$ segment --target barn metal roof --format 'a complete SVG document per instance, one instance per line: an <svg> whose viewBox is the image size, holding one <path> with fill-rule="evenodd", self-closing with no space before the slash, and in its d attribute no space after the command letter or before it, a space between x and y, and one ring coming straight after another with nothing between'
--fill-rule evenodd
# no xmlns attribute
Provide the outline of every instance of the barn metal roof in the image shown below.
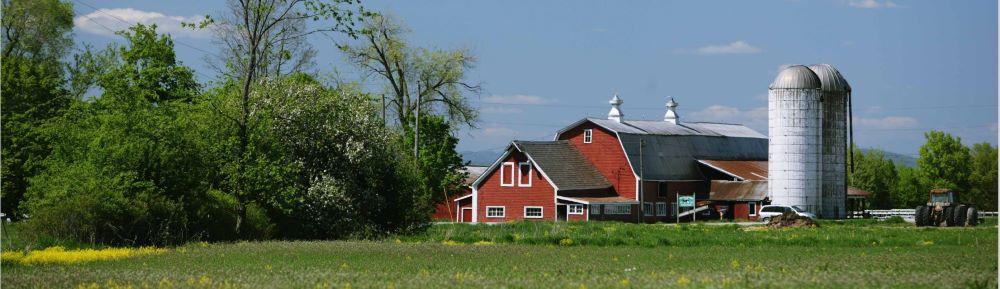
<svg viewBox="0 0 1000 289"><path fill-rule="evenodd" d="M700 180L705 179L699 169L697 160L702 159L725 160L767 160L768 140L764 138L732 137L714 137L699 135L689 135L673 136L619 133L619 137L632 167L636 174L646 180L653 181L682 180ZM643 148L640 154L640 142L643 142Z"/></svg>
<svg viewBox="0 0 1000 289"><path fill-rule="evenodd" d="M816 73L807 67L802 65L794 65L784 68L769 86L770 89L820 89L822 84Z"/></svg>
<svg viewBox="0 0 1000 289"><path fill-rule="evenodd" d="M848 187L847 194L850 197L867 197L871 195L871 193L857 188L852 187Z"/></svg>
<svg viewBox="0 0 1000 289"><path fill-rule="evenodd" d="M602 189L612 186L586 159L575 147L567 141L512 141L513 146L527 155L544 174L552 181L559 191Z"/></svg>
<svg viewBox="0 0 1000 289"><path fill-rule="evenodd" d="M586 118L567 127L557 133L557 135L586 121L589 121L613 132L621 133L676 136L681 135L715 136L730 137L766 138L768 137L743 125L733 124L702 122L683 122L675 124L670 122L660 121L632 120L624 120L620 122L612 120L595 118Z"/></svg>
<svg viewBox="0 0 1000 289"><path fill-rule="evenodd" d="M828 64L816 64L808 66L817 76L821 83L821 88L823 91L836 92L851 92L851 87L847 81L836 68Z"/></svg>
<svg viewBox="0 0 1000 289"><path fill-rule="evenodd" d="M463 173L467 173L467 177L464 179L465 183L470 185L483 174L489 168L485 166L466 166L462 168Z"/></svg>
<svg viewBox="0 0 1000 289"><path fill-rule="evenodd" d="M765 181L728 181L712 180L710 187L710 192L709 199L715 201L759 201L766 198L769 184Z"/></svg>
<svg viewBox="0 0 1000 289"><path fill-rule="evenodd" d="M766 181L768 176L768 161L741 161L719 160L698 160L698 162L716 170L744 181Z"/></svg>
<svg viewBox="0 0 1000 289"><path fill-rule="evenodd" d="M557 196L557 199L581 203L586 204L635 204L639 202L635 199L631 199L618 196L594 197L573 197Z"/></svg>

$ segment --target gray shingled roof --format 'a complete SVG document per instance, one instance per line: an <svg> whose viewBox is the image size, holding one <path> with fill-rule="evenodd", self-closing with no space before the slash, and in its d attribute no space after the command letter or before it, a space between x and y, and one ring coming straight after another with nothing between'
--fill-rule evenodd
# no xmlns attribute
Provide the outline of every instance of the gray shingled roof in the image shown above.
<svg viewBox="0 0 1000 289"><path fill-rule="evenodd" d="M575 147L567 141L513 141L514 146L523 153L527 154L539 169L553 182L559 191L583 190L608 188L612 186Z"/></svg>

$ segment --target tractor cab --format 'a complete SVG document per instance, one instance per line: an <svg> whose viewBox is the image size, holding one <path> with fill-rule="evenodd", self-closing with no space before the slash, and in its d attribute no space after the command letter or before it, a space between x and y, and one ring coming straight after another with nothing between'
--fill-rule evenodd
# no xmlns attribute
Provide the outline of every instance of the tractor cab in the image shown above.
<svg viewBox="0 0 1000 289"><path fill-rule="evenodd" d="M948 206L954 202L954 192L949 189L933 189L930 193L929 201L928 205L933 206L939 206L944 207Z"/></svg>

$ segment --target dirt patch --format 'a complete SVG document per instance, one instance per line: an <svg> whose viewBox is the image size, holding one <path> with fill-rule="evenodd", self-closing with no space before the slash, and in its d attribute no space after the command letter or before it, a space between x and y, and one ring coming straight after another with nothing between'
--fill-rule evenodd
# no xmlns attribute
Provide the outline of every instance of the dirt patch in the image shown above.
<svg viewBox="0 0 1000 289"><path fill-rule="evenodd" d="M813 220L809 218L800 216L793 212L786 212L783 214L778 216L772 217L766 227L773 228L798 227L802 227L815 228L820 226Z"/></svg>

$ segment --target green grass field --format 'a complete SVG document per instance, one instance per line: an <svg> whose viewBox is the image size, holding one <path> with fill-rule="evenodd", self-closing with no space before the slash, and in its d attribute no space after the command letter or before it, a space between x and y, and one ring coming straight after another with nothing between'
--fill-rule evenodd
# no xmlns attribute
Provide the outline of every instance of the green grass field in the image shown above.
<svg viewBox="0 0 1000 289"><path fill-rule="evenodd" d="M167 253L122 260L63 265L26 265L4 262L0 279L4 288L76 288L80 287L195 288L449 288L472 287L545 288L768 288L794 287L813 288L997 288L997 229L994 223L976 228L915 228L911 225L870 222L825 223L817 229L758 230L729 226L706 226L640 225L616 223L519 223L493 226L439 225L422 234L379 241L246 242L229 244L196 243L170 249ZM4 243L13 241L7 231Z"/></svg>

